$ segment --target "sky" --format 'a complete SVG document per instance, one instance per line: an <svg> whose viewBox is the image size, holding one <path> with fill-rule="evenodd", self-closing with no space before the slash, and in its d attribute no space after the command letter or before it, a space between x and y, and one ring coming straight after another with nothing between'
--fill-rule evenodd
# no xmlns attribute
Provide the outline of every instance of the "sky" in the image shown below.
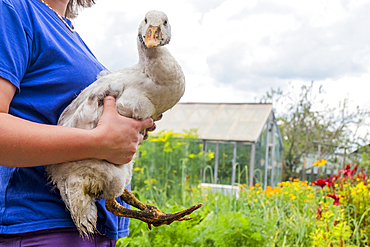
<svg viewBox="0 0 370 247"><path fill-rule="evenodd" d="M317 86L322 85L325 91L325 104L337 106L345 97L349 97L349 103L352 108L358 106L364 109L370 109L370 19L370 0L304 0L300 1L292 0L257 1L253 0L164 0L150 1L96 0L96 4L91 8L83 10L74 22L75 28L98 59L110 70L116 70L134 65L138 59L136 44L137 28L147 12L154 9L163 11L167 14L172 30L171 42L167 47L182 67L186 77L186 91L180 102L258 102L267 91L279 88L285 92L296 92L302 84L310 84L313 80Z"/></svg>

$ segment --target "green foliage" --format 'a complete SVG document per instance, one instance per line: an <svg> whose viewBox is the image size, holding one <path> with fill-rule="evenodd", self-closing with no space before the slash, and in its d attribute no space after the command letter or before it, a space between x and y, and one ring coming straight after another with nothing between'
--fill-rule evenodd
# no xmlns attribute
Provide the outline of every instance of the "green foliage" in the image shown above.
<svg viewBox="0 0 370 247"><path fill-rule="evenodd" d="M331 208L325 208L321 214L321 218L318 220L317 226L315 230L311 235L312 240L312 245L318 247L338 246L343 247L345 246L350 247L355 247L356 245L347 244L350 242L350 238L352 234L351 230L346 220L345 221L345 216L343 208L335 207Z"/></svg>
<svg viewBox="0 0 370 247"><path fill-rule="evenodd" d="M206 247L231 246L283 246L288 241L297 242L297 246L305 244L313 222L312 214L307 218L307 214L313 210L304 200L303 195L288 186L284 186L287 194L276 194L273 198L262 192L262 188L250 189L241 185L240 199L220 194L215 194L206 188L198 188L200 169L214 158L214 148L208 147L206 153L200 152L203 148L192 131L184 135L169 132L153 137L141 145L139 158L135 165L132 184L133 191L139 199L145 203L153 204L166 213L172 213L198 203L204 203L204 206L192 214L193 220L186 222L175 222L169 226L161 226L149 231L146 224L133 219L130 224L130 236L120 240L116 246L202 246ZM238 156L237 178L238 182L248 173L242 159ZM302 202L291 204L291 192L296 194ZM237 149L244 149L242 145ZM249 156L250 150L246 150Z"/></svg>
<svg viewBox="0 0 370 247"><path fill-rule="evenodd" d="M361 168L362 167L367 168L369 172L370 170L370 156L369 154L370 152L363 152L361 156L361 161L359 163ZM369 148L368 146L365 148Z"/></svg>
<svg viewBox="0 0 370 247"><path fill-rule="evenodd" d="M285 183L280 191L275 190L274 194L270 191L260 191L259 187L251 188L241 187L240 198L238 199L220 194L211 193L208 188L193 189L187 197L193 199L187 203L202 202L206 205L192 214L193 220L185 222L176 222L168 226L161 226L149 231L146 224L136 220L131 220L130 227L130 236L120 240L117 246L176 246L180 247L187 246L219 247L246 246L310 246L310 235L314 229L316 221L314 207L316 200L312 193L315 189L296 183ZM185 208L168 205L160 210L170 213L178 211ZM295 193L298 197L292 199L291 193ZM296 188L301 189L302 193L296 192Z"/></svg>
<svg viewBox="0 0 370 247"><path fill-rule="evenodd" d="M186 199L184 198L186 188L190 189L200 183L200 172L206 160L214 154L208 152L206 153L203 152L203 145L197 140L194 130L183 134L170 132L160 133L156 136L152 136L139 147L139 154L134 166L133 172L132 189L135 192L140 191L139 199L150 198L151 202L159 206L164 206L164 202L176 201L179 198L184 205Z"/></svg>
<svg viewBox="0 0 370 247"><path fill-rule="evenodd" d="M170 132L154 137L140 148L141 154L139 159L135 166L132 186L137 197L144 203L153 204L165 213L172 213L183 210L194 204L203 203L202 207L191 214L193 220L173 223L169 226L154 227L151 232L145 223L132 218L130 225L130 235L118 241L117 247L155 246L168 247L172 246L181 247L199 246L204 247L265 246L277 247L336 246L369 246L370 226L370 181L364 176L362 168L357 171L349 166L340 172L340 176L326 180L323 186L330 185L330 189L326 188L318 188L297 179L279 183L277 187L268 187L265 191L258 183L254 186L240 185L239 196L213 193L211 188L199 187L199 169L205 166L206 162L214 158L214 152L200 152L203 148L194 135L190 132L185 135L180 135ZM334 200L324 196L328 194L340 196L339 206L332 205Z"/></svg>
<svg viewBox="0 0 370 247"><path fill-rule="evenodd" d="M145 224L133 219L130 224L130 236L120 240L116 246L161 246L166 247L179 246L225 247L234 246L246 247L253 246L268 246L272 241L271 237L274 232L274 219L267 217L260 217L260 213L258 207L253 210L247 210L238 202L229 197L222 195L216 195L211 193L207 195L198 195L206 204L204 207L196 211L191 215L193 220L185 222L176 222L168 226L164 226L156 227L150 232ZM164 210L168 212L175 212L184 209L174 205L170 210ZM230 200L234 202L230 205Z"/></svg>
<svg viewBox="0 0 370 247"><path fill-rule="evenodd" d="M239 246L264 246L266 243L266 232L261 232L262 228L266 228L265 223L261 219L253 220L240 212L225 212L216 216L212 212L207 217L199 226L196 231L200 232L194 240L194 246L198 246L211 247L216 246L220 247ZM271 230L270 228L265 230Z"/></svg>

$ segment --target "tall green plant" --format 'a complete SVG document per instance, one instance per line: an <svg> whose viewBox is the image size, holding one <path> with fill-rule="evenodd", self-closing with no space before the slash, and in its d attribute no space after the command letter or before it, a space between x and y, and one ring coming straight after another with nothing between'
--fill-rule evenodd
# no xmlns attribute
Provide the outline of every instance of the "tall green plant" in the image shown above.
<svg viewBox="0 0 370 247"><path fill-rule="evenodd" d="M140 197L149 198L159 206L163 206L163 202L174 201L180 201L185 202L184 197L184 192L187 188L191 188L198 185L201 179L200 173L205 163L206 156L211 154L203 152L203 145L199 141L194 131L190 131L182 134L170 132L162 132L154 136L152 136L139 147L139 153L135 163L133 171L132 190L135 192L140 192Z"/></svg>

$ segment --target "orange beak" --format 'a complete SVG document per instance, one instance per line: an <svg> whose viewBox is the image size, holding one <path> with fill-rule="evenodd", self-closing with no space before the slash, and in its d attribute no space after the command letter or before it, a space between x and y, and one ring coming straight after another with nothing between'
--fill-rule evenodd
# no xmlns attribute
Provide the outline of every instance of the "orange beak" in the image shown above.
<svg viewBox="0 0 370 247"><path fill-rule="evenodd" d="M152 48L158 46L162 37L161 35L161 31L160 27L149 26L149 27L146 34L145 40L145 44L147 48Z"/></svg>

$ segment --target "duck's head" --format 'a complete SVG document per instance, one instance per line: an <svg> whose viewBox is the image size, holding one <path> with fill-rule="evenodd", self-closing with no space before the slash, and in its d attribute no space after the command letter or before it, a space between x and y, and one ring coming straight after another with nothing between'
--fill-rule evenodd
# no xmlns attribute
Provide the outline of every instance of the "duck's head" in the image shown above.
<svg viewBox="0 0 370 247"><path fill-rule="evenodd" d="M160 11L149 11L145 16L139 27L138 32L138 37L140 42L144 44L146 48L151 48L165 45L169 43L171 36L171 28L166 14Z"/></svg>

